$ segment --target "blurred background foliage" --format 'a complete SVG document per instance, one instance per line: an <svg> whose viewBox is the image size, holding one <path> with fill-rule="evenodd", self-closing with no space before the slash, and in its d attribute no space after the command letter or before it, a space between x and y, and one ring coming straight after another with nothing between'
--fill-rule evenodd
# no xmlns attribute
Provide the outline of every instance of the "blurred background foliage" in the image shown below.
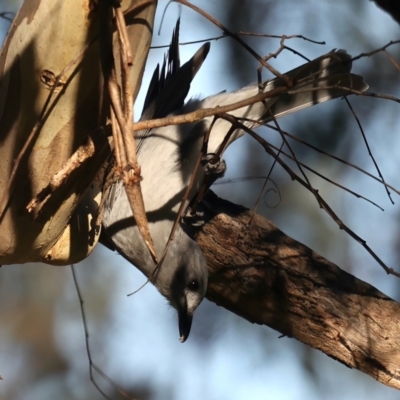
<svg viewBox="0 0 400 400"><path fill-rule="evenodd" d="M206 300L197 311L190 339L183 345L179 343L176 315L150 284L133 297L125 296L144 283L144 277L122 258L99 245L89 259L76 266L87 318L94 361L127 392L141 400L308 399L400 399L400 394L357 371L351 370L324 355L289 338L279 338L279 333L268 328L253 325ZM32 264L0 267L0 383L0 400L35 399L102 399L90 381L81 312L70 268ZM303 0L194 0L195 4L203 8L234 32L243 31L283 35L300 34L315 40L326 41L325 47L299 39L291 39L285 43L311 59L336 48L343 48L353 55L371 51L399 37L399 26L372 2L365 0ZM372 284L390 296L400 300L399 280L386 275L361 246L348 237L319 207L312 196L276 167L271 175L275 185L269 184L258 211L286 233L358 277ZM384 212L308 173L312 182L345 223L365 240L389 266L399 269L398 198L394 195L395 206L391 204L382 186L362 174L292 141L293 146L299 159L319 172L380 204ZM338 100L290 116L280 121L281 129L376 174L356 123L344 101ZM352 96L350 100L360 119L373 152L387 182L399 188L399 137L398 104L384 100ZM214 40L207 60L192 86L191 95L204 97L225 90L234 90L257 79L257 61L230 39ZM226 154L228 169L226 180L267 175L272 162L257 144L246 136L234 144ZM170 4L160 34L154 36L154 45L168 44L177 16L181 16L181 42L220 36L219 30L193 11ZM354 71L364 75L373 92L391 94L400 98L399 72L383 53L360 59L353 66ZM260 180L241 179L214 186L215 192L232 201L252 208L262 184ZM277 39L247 37L246 42L264 56L280 47ZM298 56L286 51L271 63L283 73L303 63ZM143 86L145 90L155 65L162 60L164 49L151 50ZM0 11L17 11L21 2L1 0ZM280 144L279 135L273 131L260 129L263 136L272 143ZM182 46L182 60L186 61L200 45ZM97 378L111 398L121 398L107 383ZM167 1L160 0L156 24L157 30ZM389 48L390 54L400 63L400 45ZM10 22L0 20L0 30L5 35ZM136 109L141 110L143 92ZM264 71L264 79L272 77Z"/></svg>

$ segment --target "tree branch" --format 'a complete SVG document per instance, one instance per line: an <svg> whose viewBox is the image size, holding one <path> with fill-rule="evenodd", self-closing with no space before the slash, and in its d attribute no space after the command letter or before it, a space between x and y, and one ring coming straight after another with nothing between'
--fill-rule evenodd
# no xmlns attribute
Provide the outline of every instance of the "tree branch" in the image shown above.
<svg viewBox="0 0 400 400"><path fill-rule="evenodd" d="M242 207L218 198L212 192L204 201L206 216L211 219L198 234L197 240L208 260L210 274L207 298L254 323L263 324L321 351L349 367L358 369L386 385L399 389L400 343L400 305L373 287L342 270L307 247L287 236L269 221L258 215L253 215L252 224L248 225L252 212Z"/></svg>

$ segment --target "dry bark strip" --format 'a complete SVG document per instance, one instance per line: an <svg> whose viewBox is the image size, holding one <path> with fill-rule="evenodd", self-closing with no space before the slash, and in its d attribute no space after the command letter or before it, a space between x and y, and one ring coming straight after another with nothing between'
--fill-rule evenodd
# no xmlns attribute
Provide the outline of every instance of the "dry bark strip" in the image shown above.
<svg viewBox="0 0 400 400"><path fill-rule="evenodd" d="M287 236L269 221L255 214L251 225L247 225L253 213L247 209L218 198L212 194L205 200L206 216L212 218L199 232L197 239L207 258L210 272L207 298L253 323L263 324L321 351L349 367L362 371L384 384L394 388L400 389L400 304L396 302L370 285L345 272L307 247Z"/></svg>

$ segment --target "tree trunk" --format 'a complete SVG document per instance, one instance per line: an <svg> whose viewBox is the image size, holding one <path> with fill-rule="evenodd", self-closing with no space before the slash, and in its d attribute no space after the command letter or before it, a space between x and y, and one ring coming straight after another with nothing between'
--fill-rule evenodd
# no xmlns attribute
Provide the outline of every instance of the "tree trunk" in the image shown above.
<svg viewBox="0 0 400 400"><path fill-rule="evenodd" d="M108 96L104 91L101 73L98 33L100 28L98 2L93 0L65 0L58 2L51 0L26 0L13 22L0 54L0 264L12 264L39 261L59 265L65 265L82 260L90 254L97 242L99 230L92 227L92 220L96 217L101 195L101 188L92 182L100 167L110 153L106 136L103 131L107 126L110 107ZM136 4L141 6L126 15L133 57L131 72L131 82L135 96L139 89L152 35L153 22L157 1L123 0L121 4L122 10L132 9ZM31 200L45 189L58 172L63 170L73 154L80 150L84 157L77 157L76 168L61 185L29 212L26 207Z"/></svg>

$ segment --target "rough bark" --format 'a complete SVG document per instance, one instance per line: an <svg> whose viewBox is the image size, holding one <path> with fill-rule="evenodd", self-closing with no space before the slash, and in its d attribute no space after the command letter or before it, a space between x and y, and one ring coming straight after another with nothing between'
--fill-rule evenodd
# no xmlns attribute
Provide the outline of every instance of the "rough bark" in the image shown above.
<svg viewBox="0 0 400 400"><path fill-rule="evenodd" d="M253 323L266 325L288 336L295 338L312 347L318 349L349 367L358 369L388 386L400 389L400 320L400 305L370 285L345 272L307 247L287 236L269 221L256 214L248 225L252 212L242 207L210 195L205 202L206 216L212 219L202 227L197 239L208 260L210 273L207 298Z"/></svg>

